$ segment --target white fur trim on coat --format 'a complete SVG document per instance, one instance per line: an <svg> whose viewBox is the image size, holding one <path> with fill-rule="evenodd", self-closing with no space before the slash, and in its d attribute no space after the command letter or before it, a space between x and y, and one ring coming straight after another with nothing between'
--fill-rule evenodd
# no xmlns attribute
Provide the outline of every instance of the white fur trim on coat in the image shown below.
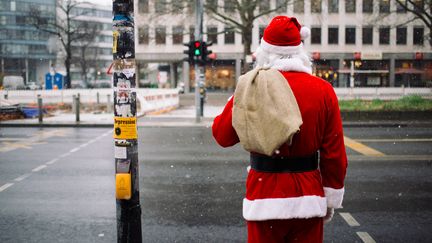
<svg viewBox="0 0 432 243"><path fill-rule="evenodd" d="M295 46L279 46L268 43L262 38L261 40L260 47L261 48L265 51L269 52L270 53L275 53L285 55L291 55L299 53L303 48L303 44L301 42L299 45Z"/></svg>
<svg viewBox="0 0 432 243"><path fill-rule="evenodd" d="M243 201L243 217L249 221L259 221L277 219L306 218L319 217L324 217L326 214L326 200L324 197L316 196L301 196L303 197L285 198L273 198L250 200L245 198Z"/></svg>
<svg viewBox="0 0 432 243"><path fill-rule="evenodd" d="M304 72L310 74L312 74L312 69L311 65L308 65L304 63L303 62L300 58L296 58L294 57L292 58L275 60L273 66L272 64L272 68L282 71L291 71Z"/></svg>
<svg viewBox="0 0 432 243"><path fill-rule="evenodd" d="M342 208L342 204L344 193L344 188L338 189L336 189L328 187L324 187L324 192L327 202L327 207L332 208Z"/></svg>

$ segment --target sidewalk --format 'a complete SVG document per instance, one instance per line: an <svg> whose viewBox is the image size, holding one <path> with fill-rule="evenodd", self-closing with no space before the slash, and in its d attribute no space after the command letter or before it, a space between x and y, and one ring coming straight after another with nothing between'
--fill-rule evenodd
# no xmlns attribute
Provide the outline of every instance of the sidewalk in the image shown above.
<svg viewBox="0 0 432 243"><path fill-rule="evenodd" d="M206 105L204 108L204 115L199 122L196 122L196 113L195 106L182 106L174 110L168 112L147 114L138 118L138 127L211 127L214 118L223 111L223 106L214 106ZM9 120L0 122L0 127L36 127L40 126L47 127L113 127L113 113L107 113L96 114L86 113L80 113L80 122L75 122L75 114L67 113L58 113L50 117L44 117L42 126L38 121L38 118L30 119ZM432 127L432 121L428 120L372 120L367 120L343 121L343 127L390 127L423 126Z"/></svg>
<svg viewBox="0 0 432 243"><path fill-rule="evenodd" d="M168 112L160 114L155 113L142 116L138 118L138 127L163 127L186 126L184 127L199 126L210 127L215 116L221 112L223 108L222 106L204 106L204 116L200 122L196 122L196 111L194 106L184 106ZM75 122L75 114L67 113L57 113L52 116L43 118L43 123L39 124L38 118L28 119L9 120L0 122L0 126L7 127L45 126L48 127L113 127L113 113L107 113L94 114L90 113L81 113L79 122Z"/></svg>

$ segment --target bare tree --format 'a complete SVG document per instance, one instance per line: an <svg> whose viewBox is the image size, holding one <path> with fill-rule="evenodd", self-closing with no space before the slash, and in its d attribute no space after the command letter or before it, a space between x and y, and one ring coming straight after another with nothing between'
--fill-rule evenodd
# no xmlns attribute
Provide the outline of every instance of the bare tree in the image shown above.
<svg viewBox="0 0 432 243"><path fill-rule="evenodd" d="M286 12L288 5L293 3L297 0L276 0L276 5L271 7L270 0L227 0L223 1L213 0L200 0L204 2L204 10L210 18L222 23L233 31L239 33L243 39L243 61L247 55L251 54L252 32L255 20L263 16L266 16L279 11ZM190 20L190 15L194 14L195 10L195 0L180 0L176 1L158 0L154 2L155 13L151 16L154 20L164 15L173 15L185 14L185 19ZM148 1L143 0L138 3L146 12L150 12L148 8ZM247 70L248 64L244 61L244 70ZM226 32L224 31L212 34L221 34ZM194 33L185 32L185 35L189 35ZM219 5L218 2L223 3L223 5Z"/></svg>
<svg viewBox="0 0 432 243"><path fill-rule="evenodd" d="M416 20L418 20L422 21L429 30L429 34L428 38L429 40L429 44L432 45L432 0L393 0L397 5L399 9L403 9L403 10L412 14L410 18L404 21L408 22L412 22Z"/></svg>
<svg viewBox="0 0 432 243"><path fill-rule="evenodd" d="M73 55L73 47L74 43L80 44L78 42L87 40L94 30L84 21L76 21L78 17L83 15L86 13L78 9L85 2L78 2L75 0L57 0L56 6L58 11L58 19L46 19L38 6L34 6L31 8L29 16L33 25L40 30L57 36L63 46L65 53L65 58L64 63L66 71L66 79L65 88L71 88L71 76L70 72Z"/></svg>
<svg viewBox="0 0 432 243"><path fill-rule="evenodd" d="M251 54L252 33L254 21L259 18L286 8L288 4L292 3L295 0L282 0L276 1L276 6L271 8L269 0L228 0L224 1L224 6L218 5L216 0L205 2L204 7L210 17L232 28L235 32L240 33L243 39L243 61L247 55ZM248 65L245 60L243 67L246 72Z"/></svg>
<svg viewBox="0 0 432 243"><path fill-rule="evenodd" d="M102 30L98 24L89 22L84 22L80 24L82 28L86 33L86 34L83 38L76 41L73 45L72 50L73 50L72 54L72 58L71 62L79 65L81 70L81 76L84 83L88 87L92 87L88 79L88 73L90 68L97 68L96 62L98 55L98 49L93 47L97 36L99 36Z"/></svg>

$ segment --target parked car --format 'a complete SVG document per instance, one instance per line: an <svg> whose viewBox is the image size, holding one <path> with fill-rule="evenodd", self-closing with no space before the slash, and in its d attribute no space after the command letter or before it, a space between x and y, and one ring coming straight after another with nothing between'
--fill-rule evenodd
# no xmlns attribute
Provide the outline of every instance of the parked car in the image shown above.
<svg viewBox="0 0 432 243"><path fill-rule="evenodd" d="M41 85L40 85L35 82L31 82L33 81L29 82L28 82L26 86L26 89L31 90L37 90L42 89Z"/></svg>

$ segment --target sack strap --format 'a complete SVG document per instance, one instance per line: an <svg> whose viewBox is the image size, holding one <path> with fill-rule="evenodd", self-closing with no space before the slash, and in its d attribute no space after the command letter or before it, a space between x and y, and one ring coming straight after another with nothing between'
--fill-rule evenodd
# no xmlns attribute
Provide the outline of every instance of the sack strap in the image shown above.
<svg viewBox="0 0 432 243"><path fill-rule="evenodd" d="M264 155L252 154L251 152L250 157L251 167L255 170L260 172L279 173L283 172L296 173L302 172L311 171L318 169L318 151L312 155L308 157L269 157Z"/></svg>

